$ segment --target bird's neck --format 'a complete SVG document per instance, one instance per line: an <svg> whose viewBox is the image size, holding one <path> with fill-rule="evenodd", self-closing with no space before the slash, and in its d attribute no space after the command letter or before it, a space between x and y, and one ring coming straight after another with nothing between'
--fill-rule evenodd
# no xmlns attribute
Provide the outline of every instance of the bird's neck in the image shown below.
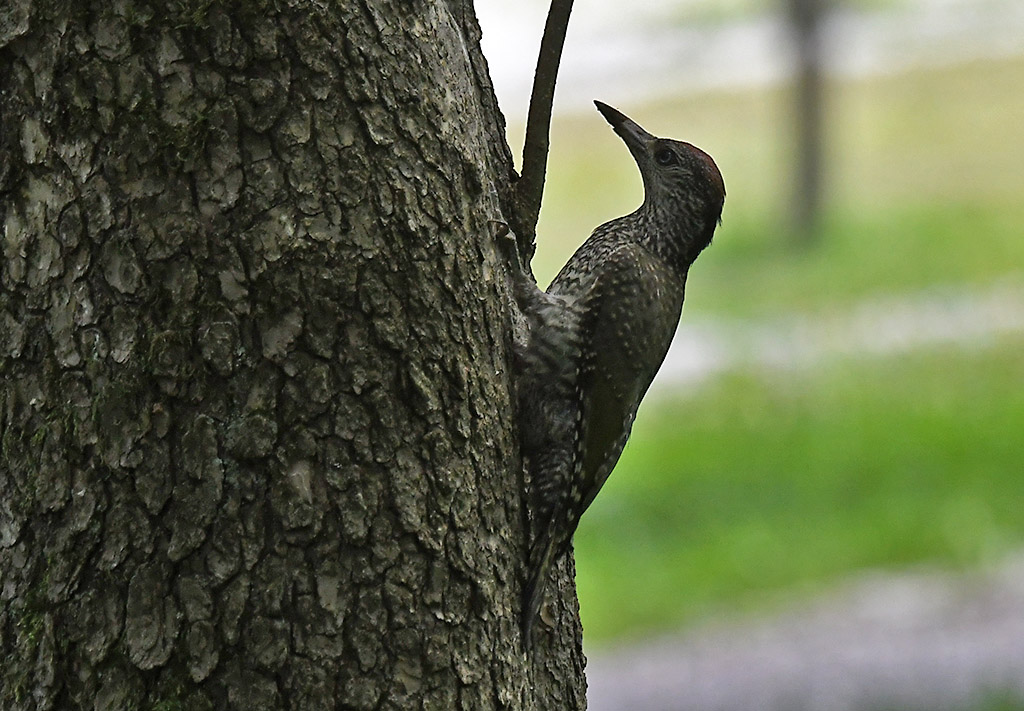
<svg viewBox="0 0 1024 711"><path fill-rule="evenodd" d="M635 226L635 233L641 244L661 258L684 278L692 261L692 257L689 253L690 246L694 241L693 236L699 230L699 226L686 219L659 208L658 204L648 199L630 216Z"/></svg>

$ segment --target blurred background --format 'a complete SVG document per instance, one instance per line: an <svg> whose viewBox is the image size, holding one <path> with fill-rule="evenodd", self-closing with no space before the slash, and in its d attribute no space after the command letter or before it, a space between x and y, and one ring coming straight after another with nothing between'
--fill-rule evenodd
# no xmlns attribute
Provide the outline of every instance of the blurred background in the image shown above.
<svg viewBox="0 0 1024 711"><path fill-rule="evenodd" d="M534 272L544 286L595 225L633 210L643 198L638 172L622 144L591 105L595 97L617 107L653 133L693 142L715 157L728 188L723 225L690 274L684 316L676 342L641 411L625 455L576 533L577 577L588 654L591 709L1024 709L1024 1L1009 0L576 0L562 63ZM519 152L546 0L476 0L487 54L515 154Z"/></svg>

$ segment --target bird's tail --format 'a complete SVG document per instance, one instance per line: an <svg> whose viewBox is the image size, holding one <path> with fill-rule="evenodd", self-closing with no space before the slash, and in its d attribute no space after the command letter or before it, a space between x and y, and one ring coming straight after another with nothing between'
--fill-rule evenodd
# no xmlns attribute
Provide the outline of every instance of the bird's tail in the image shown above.
<svg viewBox="0 0 1024 711"><path fill-rule="evenodd" d="M524 591L524 599L522 625L522 630L524 645L527 649L532 648L532 639L533 629L545 596L545 591L551 567L556 555L556 542L550 532L546 531L536 542L531 552L530 561L530 575Z"/></svg>

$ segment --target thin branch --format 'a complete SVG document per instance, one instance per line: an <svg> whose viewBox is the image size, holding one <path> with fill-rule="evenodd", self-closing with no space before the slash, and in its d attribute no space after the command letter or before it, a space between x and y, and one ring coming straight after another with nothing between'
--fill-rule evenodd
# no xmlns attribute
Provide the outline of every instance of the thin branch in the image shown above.
<svg viewBox="0 0 1024 711"><path fill-rule="evenodd" d="M526 239L529 246L533 244L544 187L549 140L549 132L555 86L560 60L573 0L552 0L541 43L530 101L523 154L522 174L516 185L517 219L519 236Z"/></svg>

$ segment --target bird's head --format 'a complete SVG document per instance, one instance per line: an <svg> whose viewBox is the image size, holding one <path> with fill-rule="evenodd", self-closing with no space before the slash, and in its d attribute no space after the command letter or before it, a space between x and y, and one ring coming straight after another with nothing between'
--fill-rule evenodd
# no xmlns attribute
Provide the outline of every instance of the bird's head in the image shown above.
<svg viewBox="0 0 1024 711"><path fill-rule="evenodd" d="M628 147L640 170L645 188L645 202L641 211L656 223L652 225L659 240L669 240L667 244L654 245L674 257L681 258L687 267L711 241L716 226L720 223L725 196L724 180L713 159L703 151L688 143L654 136L619 111L596 100L595 105Z"/></svg>

